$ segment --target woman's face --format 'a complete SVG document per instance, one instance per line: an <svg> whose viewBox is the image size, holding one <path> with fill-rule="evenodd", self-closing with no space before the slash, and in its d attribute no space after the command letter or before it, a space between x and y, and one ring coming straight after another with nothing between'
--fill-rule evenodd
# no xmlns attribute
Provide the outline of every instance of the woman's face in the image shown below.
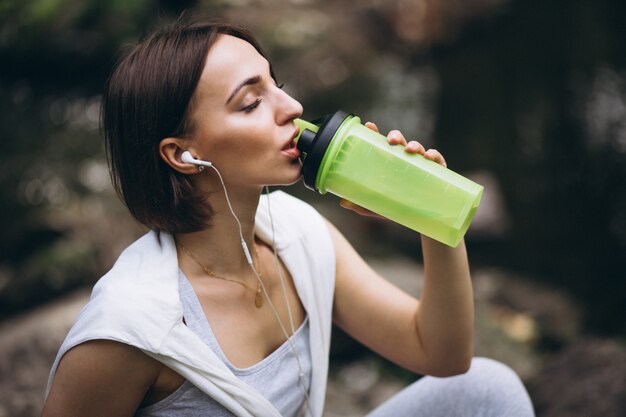
<svg viewBox="0 0 626 417"><path fill-rule="evenodd" d="M228 35L220 35L209 51L204 69L192 101L192 131L190 149L196 157L213 162L227 183L248 186L278 185L291 184L299 179L301 170L298 151L293 144L293 139L298 130L292 120L302 115L302 106L277 86L271 75L268 61L247 41Z"/></svg>

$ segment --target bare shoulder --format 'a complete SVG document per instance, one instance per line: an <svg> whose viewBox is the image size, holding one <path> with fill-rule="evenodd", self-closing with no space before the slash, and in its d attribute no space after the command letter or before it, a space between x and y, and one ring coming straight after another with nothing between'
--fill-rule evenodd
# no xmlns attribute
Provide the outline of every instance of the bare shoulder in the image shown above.
<svg viewBox="0 0 626 417"><path fill-rule="evenodd" d="M43 417L62 416L66 417L87 415L94 416L132 416L159 375L162 365L135 347L109 340L93 340L81 344L69 350L61 359L42 413Z"/></svg>

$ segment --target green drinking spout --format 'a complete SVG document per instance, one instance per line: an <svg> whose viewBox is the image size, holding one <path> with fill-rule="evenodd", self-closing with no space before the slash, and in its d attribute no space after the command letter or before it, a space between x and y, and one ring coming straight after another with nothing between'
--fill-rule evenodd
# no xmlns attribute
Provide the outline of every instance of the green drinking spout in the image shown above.
<svg viewBox="0 0 626 417"><path fill-rule="evenodd" d="M315 138L315 135L319 129L319 126L310 122L300 119L295 119L294 122L299 128L299 132L294 140L301 151L307 152L310 148L312 143ZM301 138L303 139L303 143L299 143Z"/></svg>

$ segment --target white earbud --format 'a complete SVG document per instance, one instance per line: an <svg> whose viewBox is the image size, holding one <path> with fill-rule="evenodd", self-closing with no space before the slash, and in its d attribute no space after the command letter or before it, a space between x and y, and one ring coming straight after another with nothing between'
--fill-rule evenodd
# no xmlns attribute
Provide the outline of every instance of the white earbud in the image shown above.
<svg viewBox="0 0 626 417"><path fill-rule="evenodd" d="M189 163L200 166L207 167L211 167L212 163L211 162L198 159L194 158L189 151L184 151L181 156L181 161L185 163Z"/></svg>

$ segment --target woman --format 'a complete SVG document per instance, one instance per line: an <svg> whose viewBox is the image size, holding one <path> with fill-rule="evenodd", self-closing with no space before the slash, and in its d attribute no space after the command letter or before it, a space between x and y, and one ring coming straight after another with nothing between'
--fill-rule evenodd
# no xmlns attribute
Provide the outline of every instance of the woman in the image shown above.
<svg viewBox="0 0 626 417"><path fill-rule="evenodd" d="M264 186L293 184L301 177L299 154L292 141L298 132L293 120L302 114L302 106L277 86L272 69L254 38L244 29L212 21L179 23L152 34L120 61L106 87L103 102L104 128L115 186L133 215L152 230L124 251L110 272L96 284L92 297L66 339L53 366L43 416L122 416L323 415L331 327L333 323L379 354L416 373L449 378L423 378L377 410L371 415L497 415L532 415L532 408L520 380L506 367L487 360L472 360L473 303L469 269L464 244L452 249L422 236L425 267L421 301L395 287L369 268L340 233L308 205L282 192L260 195ZM443 156L393 131L387 136L390 144L446 165ZM365 210L345 203L347 207L366 215Z"/></svg>

